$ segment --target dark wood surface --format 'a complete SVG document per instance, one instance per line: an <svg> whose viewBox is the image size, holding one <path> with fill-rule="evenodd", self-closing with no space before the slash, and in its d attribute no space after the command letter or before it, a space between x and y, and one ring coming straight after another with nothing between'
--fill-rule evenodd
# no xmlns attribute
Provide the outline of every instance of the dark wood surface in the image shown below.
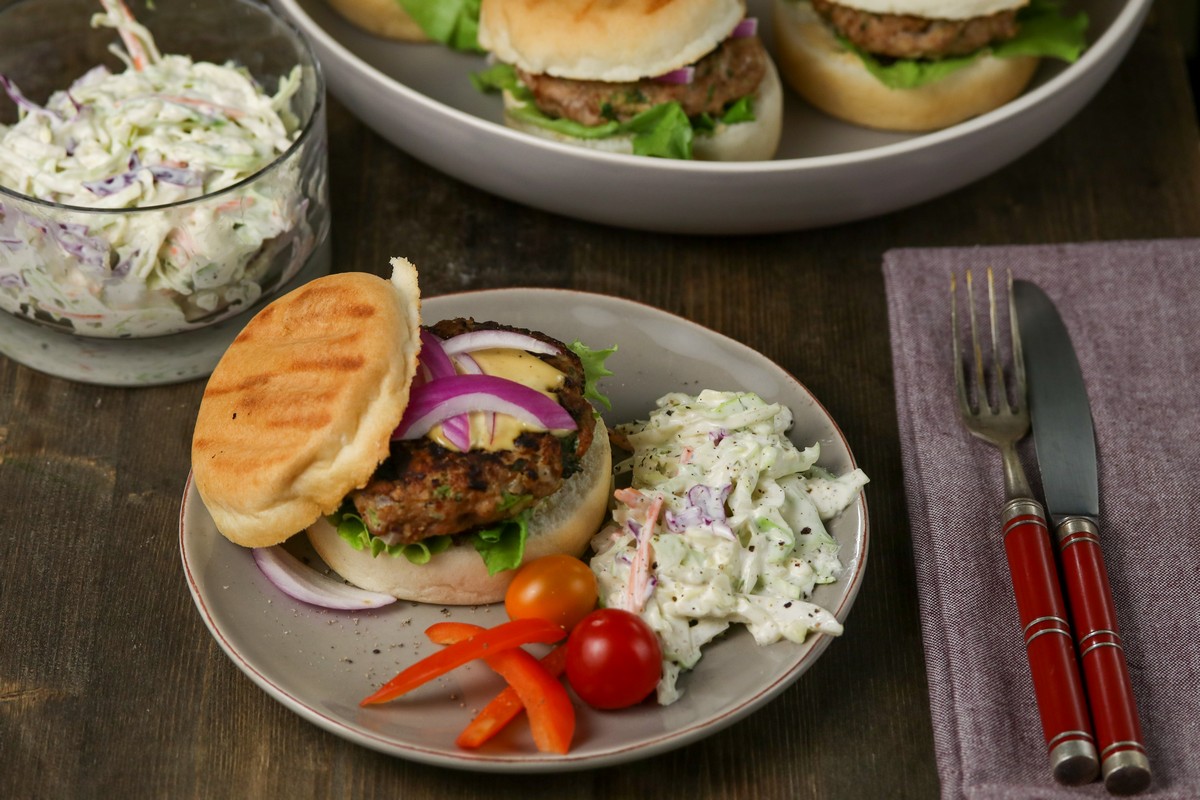
<svg viewBox="0 0 1200 800"><path fill-rule="evenodd" d="M886 217L821 230L748 238L691 238L610 229L529 210L443 176L387 144L333 102L329 111L335 269L385 272L389 256L404 255L420 266L425 294L517 285L568 287L637 299L711 327L765 353L806 382L839 422L872 482L867 491L872 534L868 572L845 633L800 681L756 714L692 746L622 767L538 777L465 773L412 763L364 749L313 726L272 699L237 669L207 632L189 596L180 562L177 527L192 427L204 381L150 389L100 388L47 377L0 356L0 797L254 797L525 798L532 790L552 798L667 797L695 798L932 797L938 792L896 422L881 256L891 247L1054 242L1200 235L1200 146L1180 47L1154 15L1127 59L1096 99L1062 130L1021 160L964 190Z"/></svg>

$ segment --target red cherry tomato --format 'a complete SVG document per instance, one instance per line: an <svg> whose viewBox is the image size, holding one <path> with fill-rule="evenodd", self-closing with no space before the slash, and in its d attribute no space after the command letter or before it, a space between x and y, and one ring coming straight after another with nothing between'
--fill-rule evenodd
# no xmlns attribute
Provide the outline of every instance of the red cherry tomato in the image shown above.
<svg viewBox="0 0 1200 800"><path fill-rule="evenodd" d="M597 581L589 566L579 559L566 555L549 555L530 561L519 568L506 592L505 607L510 619L540 618L554 622L569 630L597 605Z"/></svg>
<svg viewBox="0 0 1200 800"><path fill-rule="evenodd" d="M662 662L661 650L656 634L639 616L620 609L600 609L586 616L574 627L567 641L566 672L570 684L578 696L590 706L600 709L614 709L627 707L642 701L653 691L661 676Z"/></svg>

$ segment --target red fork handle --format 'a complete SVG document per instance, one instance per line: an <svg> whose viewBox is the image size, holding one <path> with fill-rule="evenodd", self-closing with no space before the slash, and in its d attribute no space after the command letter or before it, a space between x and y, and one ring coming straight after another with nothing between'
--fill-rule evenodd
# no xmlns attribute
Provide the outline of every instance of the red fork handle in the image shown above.
<svg viewBox="0 0 1200 800"><path fill-rule="evenodd" d="M1041 505L1032 499L1021 498L1008 501L1002 514L1005 547L1016 601L1023 629L1028 660L1053 775L1061 784L1078 785L1094 780L1098 771L1098 760L1082 682L1045 516Z"/></svg>
<svg viewBox="0 0 1200 800"><path fill-rule="evenodd" d="M1151 774L1117 621L1114 604L1095 522L1087 517L1066 517L1057 526L1057 540L1086 687L1100 750L1101 770L1107 788L1115 794L1132 794L1145 789L1150 782Z"/></svg>

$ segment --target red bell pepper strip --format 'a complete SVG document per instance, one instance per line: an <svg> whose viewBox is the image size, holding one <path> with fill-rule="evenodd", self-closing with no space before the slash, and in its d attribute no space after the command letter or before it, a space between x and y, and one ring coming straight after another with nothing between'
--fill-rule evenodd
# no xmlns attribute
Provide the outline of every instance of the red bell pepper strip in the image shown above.
<svg viewBox="0 0 1200 800"><path fill-rule="evenodd" d="M495 655L527 643L553 643L562 639L567 634L562 627L546 620L532 618L506 622L489 629L484 629L417 662L399 673L373 694L360 701L360 707L390 701L425 683L473 660Z"/></svg>
<svg viewBox="0 0 1200 800"><path fill-rule="evenodd" d="M539 751L567 754L575 730L575 710L566 689L557 678L565 668L565 648L560 646L554 650L540 663L524 650L513 648L484 657L484 661L508 682L509 686L488 704L472 721L456 740L457 745L468 748L478 747L496 734L524 708L528 713L534 741ZM432 626L425 632L433 642L452 645L485 630L469 623L444 622Z"/></svg>
<svg viewBox="0 0 1200 800"><path fill-rule="evenodd" d="M510 684L488 703L460 734L456 740L458 746L469 749L478 748L496 735L510 722L526 708L514 688ZM557 678L565 671L566 657L566 647L560 644L542 658L540 663L551 675Z"/></svg>

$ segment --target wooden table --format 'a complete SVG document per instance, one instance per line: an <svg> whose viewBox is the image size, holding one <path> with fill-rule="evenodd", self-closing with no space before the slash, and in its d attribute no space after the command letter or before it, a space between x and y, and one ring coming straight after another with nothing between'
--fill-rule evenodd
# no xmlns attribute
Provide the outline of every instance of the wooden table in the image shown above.
<svg viewBox="0 0 1200 800"><path fill-rule="evenodd" d="M801 378L828 405L873 481L868 489L872 536L868 571L846 632L794 686L756 714L692 746L627 766L536 778L459 772L398 760L349 743L305 721L270 698L233 665L206 630L188 593L180 563L177 519L202 381L149 389L100 388L51 378L0 358L0 797L260 797L526 798L684 797L688 798L931 797L938 792L897 431L881 257L890 247L1051 242L1200 235L1200 145L1179 45L1154 15L1125 62L1095 100L1062 130L1017 163L955 194L886 217L822 230L748 238L694 238L623 231L577 222L512 204L436 173L371 133L334 101L329 111L335 269L385 272L389 256L405 255L421 267L426 294L516 285L567 287L637 299L708 326L758 349Z"/></svg>

